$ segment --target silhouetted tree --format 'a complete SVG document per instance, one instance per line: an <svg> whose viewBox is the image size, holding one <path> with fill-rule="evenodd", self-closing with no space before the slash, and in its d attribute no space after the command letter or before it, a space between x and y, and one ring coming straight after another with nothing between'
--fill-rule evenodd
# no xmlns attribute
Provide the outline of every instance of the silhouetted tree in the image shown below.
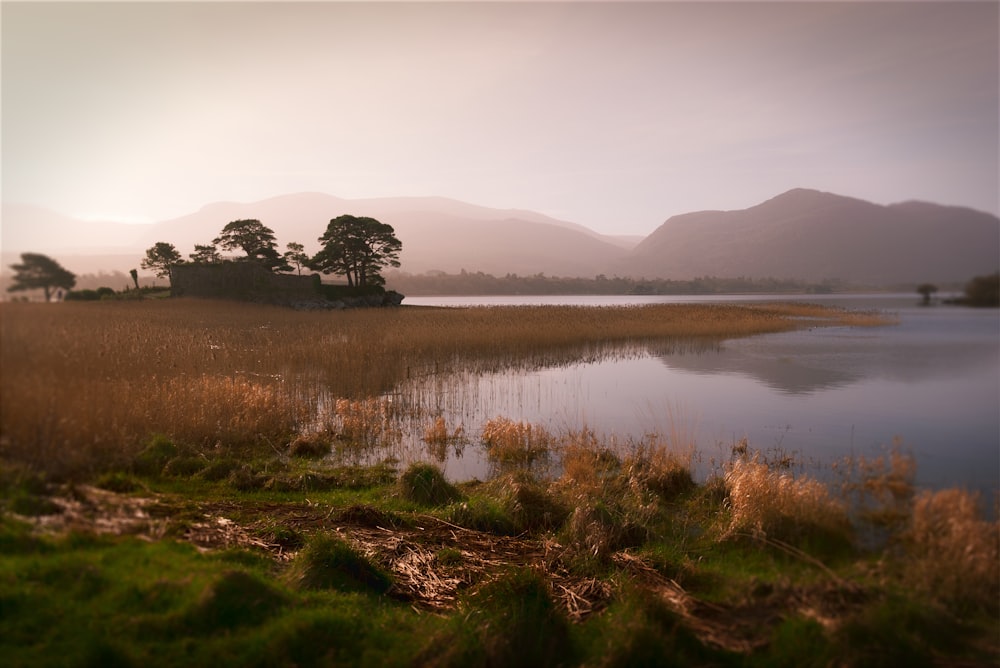
<svg viewBox="0 0 1000 668"><path fill-rule="evenodd" d="M225 250L241 249L246 254L247 259L261 263L273 271L288 271L292 269L278 253L273 230L263 225L258 219L243 219L228 223L223 229L221 235L212 242Z"/></svg>
<svg viewBox="0 0 1000 668"><path fill-rule="evenodd" d="M396 267L400 265L398 258L402 245L391 226L369 217L357 217L350 215L343 215L330 221L326 231L319 239L323 246L310 262L311 267L325 273L345 274L351 286L381 285L385 282L380 271L386 267Z"/></svg>
<svg viewBox="0 0 1000 668"><path fill-rule="evenodd" d="M183 263L184 261L174 245L166 242L158 242L152 247L146 250L146 255L142 260L140 266L145 269L150 269L154 270L155 274L160 277L168 277L173 266Z"/></svg>
<svg viewBox="0 0 1000 668"><path fill-rule="evenodd" d="M309 261L309 257L304 251L304 245L294 242L289 242L286 246L287 250L283 255L284 260L290 265L295 267L300 276L303 267L308 265Z"/></svg>
<svg viewBox="0 0 1000 668"><path fill-rule="evenodd" d="M21 253L21 263L10 265L15 272L12 285L6 289L11 292L38 289L43 289L45 301L48 302L53 288L69 290L76 285L76 276L64 268L56 261L46 255L33 253Z"/></svg>
<svg viewBox="0 0 1000 668"><path fill-rule="evenodd" d="M967 283L964 289L965 295L963 302L971 306L988 307L996 307L1000 306L1000 271L991 275L979 276L975 277Z"/></svg>
<svg viewBox="0 0 1000 668"><path fill-rule="evenodd" d="M923 296L923 305L930 305L931 295L937 292L938 290L937 286L929 283L925 283L919 285L916 289L917 292Z"/></svg>
<svg viewBox="0 0 1000 668"><path fill-rule="evenodd" d="M192 262L199 263L217 263L223 261L215 244L202 245L196 244L194 247L194 252L189 255Z"/></svg>

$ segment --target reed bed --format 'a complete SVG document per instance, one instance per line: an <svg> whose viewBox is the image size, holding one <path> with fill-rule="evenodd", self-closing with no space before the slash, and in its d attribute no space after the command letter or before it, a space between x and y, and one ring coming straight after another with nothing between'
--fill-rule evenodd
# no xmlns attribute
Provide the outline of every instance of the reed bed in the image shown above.
<svg viewBox="0 0 1000 668"><path fill-rule="evenodd" d="M0 454L59 475L102 466L101 461L127 456L152 433L162 433L201 447L275 445L315 426L315 419L331 401L365 402L384 394L415 373L438 368L469 371L561 363L590 358L627 344L717 340L800 327L805 322L847 323L855 316L845 311L786 305L656 305L637 307L501 307L458 309L368 309L338 312L298 312L277 307L207 300L172 299L162 301L0 305L0 390ZM375 409L363 403L335 412L350 439L352 426Z"/></svg>

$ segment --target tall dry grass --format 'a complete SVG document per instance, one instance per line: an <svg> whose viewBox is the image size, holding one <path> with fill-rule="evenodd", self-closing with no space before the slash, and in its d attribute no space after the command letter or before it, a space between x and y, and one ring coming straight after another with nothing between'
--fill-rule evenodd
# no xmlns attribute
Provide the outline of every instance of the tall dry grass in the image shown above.
<svg viewBox="0 0 1000 668"><path fill-rule="evenodd" d="M556 437L542 426L502 417L489 419L481 430L481 437L489 460L498 464L502 467L511 467L528 466L539 461L547 461L557 442Z"/></svg>
<svg viewBox="0 0 1000 668"><path fill-rule="evenodd" d="M962 607L975 607L995 613L1000 607L1000 522L984 520L978 497L963 489L946 489L937 491L923 491L914 498L911 524L907 536L911 556L904 575L907 583L951 605Z"/></svg>
<svg viewBox="0 0 1000 668"><path fill-rule="evenodd" d="M0 453L59 474L95 467L127 454L152 433L162 433L200 446L277 443L311 427L322 408L338 398L360 401L388 392L415 370L440 366L470 370L556 363L600 355L615 346L669 340L716 340L801 326L799 306L661 305L638 307L505 307L458 309L371 309L340 312L298 312L276 307L207 300L174 299L161 301L42 304L0 303ZM846 316L842 312L823 310L814 315L834 324Z"/></svg>
<svg viewBox="0 0 1000 668"><path fill-rule="evenodd" d="M614 445L599 437L590 429L562 434L559 447L561 475L553 487L557 495L566 506L573 509L564 528L564 537L571 553L604 562L619 548L639 544L655 532L659 517L667 505L695 486L691 473L691 460L688 453L679 452L652 436L632 448L632 452L622 457Z"/></svg>
<svg viewBox="0 0 1000 668"><path fill-rule="evenodd" d="M818 533L847 537L850 533L850 525L844 504L832 495L826 485L809 477L796 478L787 472L775 470L754 457L738 458L728 466L724 479L728 493L729 516L722 531L722 537L728 537L742 534L794 543L807 536Z"/></svg>

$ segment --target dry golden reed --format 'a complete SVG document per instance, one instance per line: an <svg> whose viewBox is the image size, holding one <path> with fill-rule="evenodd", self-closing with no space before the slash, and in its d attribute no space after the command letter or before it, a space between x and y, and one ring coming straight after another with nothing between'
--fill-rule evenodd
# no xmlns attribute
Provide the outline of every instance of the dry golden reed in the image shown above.
<svg viewBox="0 0 1000 668"><path fill-rule="evenodd" d="M172 299L135 302L70 302L58 304L0 303L0 454L55 472L99 466L105 458L124 456L156 431L208 447L219 444L290 441L302 430L311 428L330 396L359 401L385 394L402 382L411 370L437 367L473 370L586 359L620 345L698 339L715 340L800 327L803 320L781 305L655 305L639 307L505 307L454 309L361 309L339 312L299 312L277 307L211 300ZM844 313L826 310L817 315L834 324ZM346 415L349 431L356 415Z"/></svg>
<svg viewBox="0 0 1000 668"><path fill-rule="evenodd" d="M617 453L618 447L598 437L591 429L562 434L559 447L561 475L552 487L561 503L572 510L564 527L563 536L570 554L606 562L613 552L624 547L639 544L654 533L664 510L682 493L694 488L689 459L672 451L668 446L652 437L637 446L624 458Z"/></svg>
<svg viewBox="0 0 1000 668"><path fill-rule="evenodd" d="M481 438L485 446L488 458L501 464L528 465L535 461L548 459L551 450L556 443L556 437L541 426L523 422L516 422L506 417L497 417L487 421L482 429Z"/></svg>
<svg viewBox="0 0 1000 668"><path fill-rule="evenodd" d="M789 473L776 471L754 458L741 458L731 463L724 476L727 489L730 514L727 524L723 529L723 537L743 534L786 541L793 540L817 529L828 532L844 534L848 531L849 523L843 504L832 496L824 484L812 478L795 478Z"/></svg>
<svg viewBox="0 0 1000 668"><path fill-rule="evenodd" d="M983 519L977 496L960 488L936 491L923 491L914 498L911 527L908 535L912 558L908 564L905 578L908 583L946 602L961 605L971 605L995 611L1000 605L1000 522Z"/></svg>
<svg viewBox="0 0 1000 668"><path fill-rule="evenodd" d="M392 402L382 396L360 400L338 399L334 401L333 422L329 427L343 440L368 446L383 445L390 445L399 441L401 435Z"/></svg>

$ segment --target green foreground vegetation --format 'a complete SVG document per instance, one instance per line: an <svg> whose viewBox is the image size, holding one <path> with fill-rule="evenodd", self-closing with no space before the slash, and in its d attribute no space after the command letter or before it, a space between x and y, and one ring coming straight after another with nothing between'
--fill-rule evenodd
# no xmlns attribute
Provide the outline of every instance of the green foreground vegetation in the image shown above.
<svg viewBox="0 0 1000 668"><path fill-rule="evenodd" d="M615 448L589 432L555 433L498 416L471 436L438 416L426 415L427 460L405 464L387 454L367 466L345 465L340 454L376 452L386 424L368 417L386 412L377 392L438 359L477 368L594 356L597 342L705 341L808 324L877 324L873 317L781 306L614 309L398 309L391 313L299 313L259 306L167 300L3 306L0 462L0 653L6 665L433 665L986 666L1000 661L998 523L983 518L980 500L961 490L916 490L913 460L901 451L842 463L837 486L792 474L787 461L768 462L742 442L709 480L696 484L682 434L651 435L643 442ZM483 449L496 474L487 481L449 482L432 462L458 443ZM328 421L303 420L301 407L318 410L307 389L318 383L339 398Z"/></svg>

